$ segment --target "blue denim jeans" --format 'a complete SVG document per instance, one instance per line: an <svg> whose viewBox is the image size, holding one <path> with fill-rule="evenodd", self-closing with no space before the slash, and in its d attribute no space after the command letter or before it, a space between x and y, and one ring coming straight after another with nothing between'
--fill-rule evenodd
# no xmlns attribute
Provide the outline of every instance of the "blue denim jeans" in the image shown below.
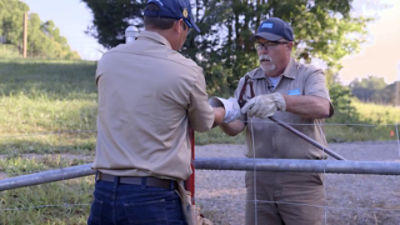
<svg viewBox="0 0 400 225"><path fill-rule="evenodd" d="M156 187L151 187L143 185L125 184L118 183L117 181L111 182L99 180L95 183L94 197L88 222L88 225L148 225L186 225L182 211L180 198L174 188L168 189Z"/></svg>

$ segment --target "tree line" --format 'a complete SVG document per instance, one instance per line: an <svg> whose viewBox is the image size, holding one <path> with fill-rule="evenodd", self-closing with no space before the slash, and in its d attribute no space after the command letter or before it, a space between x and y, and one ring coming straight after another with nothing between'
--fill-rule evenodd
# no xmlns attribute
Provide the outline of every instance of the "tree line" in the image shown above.
<svg viewBox="0 0 400 225"><path fill-rule="evenodd" d="M371 19L360 16L356 17L351 15L351 0L199 0L191 0L194 16L201 30L201 34L189 33L186 43L181 52L198 63L204 70L209 94L227 96L232 94L240 77L257 66L257 55L253 45L252 35L262 21L270 17L279 17L291 24L294 31L295 39L293 55L297 60L308 63L318 57L326 67L327 80L331 95L336 108L336 115L346 115L351 111L355 110L350 104L351 90L337 83L336 74L342 68L340 61L344 56L358 51L360 44L364 42L366 33L366 25ZM139 28L143 27L143 10L146 0L116 0L112 1L100 0L83 0L92 11L94 16L92 25L87 32L97 39L105 48L110 48L124 42L124 31L131 23Z"/></svg>
<svg viewBox="0 0 400 225"><path fill-rule="evenodd" d="M65 59L80 59L79 55L76 51L72 51L69 46L66 38L60 35L60 31L51 20L43 22L40 19L39 15L35 13L30 13L28 20L28 44L27 53L29 57L42 58ZM22 49L23 33L23 22L24 14L29 11L29 6L20 0L0 0L0 35L4 40L4 44L15 46L19 49Z"/></svg>
<svg viewBox="0 0 400 225"><path fill-rule="evenodd" d="M380 78L372 76L368 76L367 78L357 79L353 80L349 85L353 95L362 101L367 102L371 102L379 104L383 104L400 106L400 82L398 81L391 84L387 85L383 78Z"/></svg>

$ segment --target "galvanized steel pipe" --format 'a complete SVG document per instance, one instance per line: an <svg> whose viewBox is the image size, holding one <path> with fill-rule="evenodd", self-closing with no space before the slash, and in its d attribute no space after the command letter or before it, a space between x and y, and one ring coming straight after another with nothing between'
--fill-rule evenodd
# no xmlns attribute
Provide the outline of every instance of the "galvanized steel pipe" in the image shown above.
<svg viewBox="0 0 400 225"><path fill-rule="evenodd" d="M357 174L393 175L400 175L400 162L365 161L356 161L318 160L276 159L262 159L258 158L254 159L248 158L197 158L195 161L195 169L220 170L246 170L269 171L292 172L307 172L330 173Z"/></svg>
<svg viewBox="0 0 400 225"><path fill-rule="evenodd" d="M213 170L245 170L293 172L308 172L331 173L358 174L391 175L400 175L400 162L365 161L357 161L317 160L276 159L262 159L240 158L197 158L194 162L196 169ZM91 169L91 163L82 165L59 169L45 171L32 174L8 178L0 180L0 191L35 185L57 181L81 177L95 174L95 171Z"/></svg>

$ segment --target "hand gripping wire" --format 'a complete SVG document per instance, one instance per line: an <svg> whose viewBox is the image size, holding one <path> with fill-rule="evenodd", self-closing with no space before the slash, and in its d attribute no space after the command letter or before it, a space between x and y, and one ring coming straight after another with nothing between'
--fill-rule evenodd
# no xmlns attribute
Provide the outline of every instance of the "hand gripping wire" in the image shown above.
<svg viewBox="0 0 400 225"><path fill-rule="evenodd" d="M295 134L299 137L316 147L321 150L325 152L332 157L338 160L346 160L344 157L324 146L319 143L313 139L309 137L300 131L296 129L288 124L282 121L271 116L272 117L268 117L269 119L282 127ZM240 108L244 106L246 102L243 98L248 82L249 83L251 94L252 99L255 95L253 88L253 83L251 78L249 82L249 75L245 75L245 81L239 95L238 104L239 102Z"/></svg>

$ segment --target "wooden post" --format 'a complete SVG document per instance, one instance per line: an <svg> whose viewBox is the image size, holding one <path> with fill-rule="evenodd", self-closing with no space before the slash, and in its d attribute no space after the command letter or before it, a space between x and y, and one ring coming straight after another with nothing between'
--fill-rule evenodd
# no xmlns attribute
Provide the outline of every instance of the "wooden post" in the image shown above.
<svg viewBox="0 0 400 225"><path fill-rule="evenodd" d="M27 45L28 29L28 12L25 12L24 15L24 21L23 38L23 57L26 58L27 56Z"/></svg>

